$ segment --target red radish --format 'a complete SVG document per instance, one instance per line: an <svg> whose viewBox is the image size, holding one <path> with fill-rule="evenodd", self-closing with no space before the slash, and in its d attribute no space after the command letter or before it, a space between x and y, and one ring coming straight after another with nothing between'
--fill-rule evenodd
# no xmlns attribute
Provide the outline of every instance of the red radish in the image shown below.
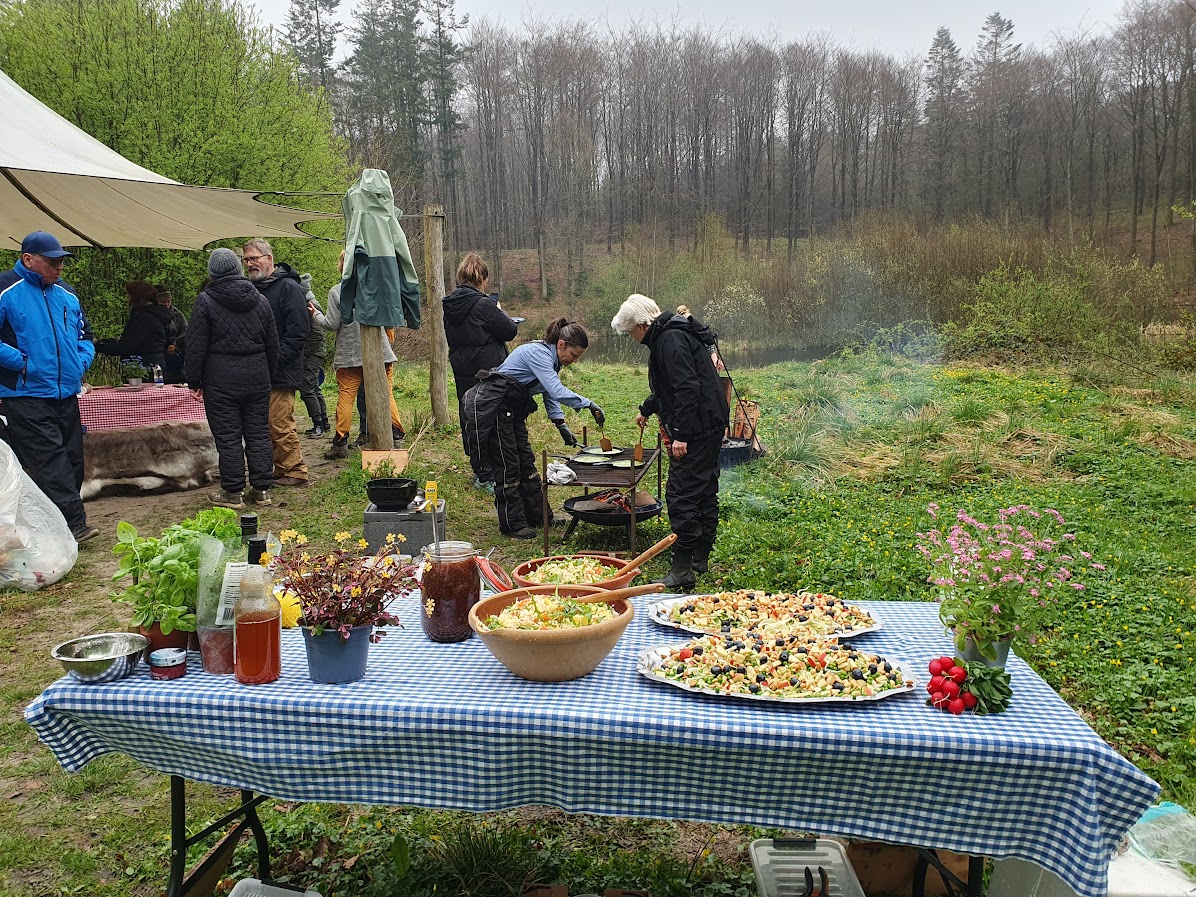
<svg viewBox="0 0 1196 897"><path fill-rule="evenodd" d="M949 699L943 692L936 692L931 695L931 701L932 705L941 709L944 707Z"/></svg>
<svg viewBox="0 0 1196 897"><path fill-rule="evenodd" d="M947 710L953 714L962 714L965 708L965 703L963 699L957 697L950 700L947 704Z"/></svg>
<svg viewBox="0 0 1196 897"><path fill-rule="evenodd" d="M939 659L940 666L943 670L947 670L956 665L954 657L944 656Z"/></svg>
<svg viewBox="0 0 1196 897"><path fill-rule="evenodd" d="M939 660L935 659L929 663L928 669L932 676L938 676L944 671Z"/></svg>
<svg viewBox="0 0 1196 897"><path fill-rule="evenodd" d="M946 679L943 683L942 688L942 692L950 698L955 698L959 696L960 691L960 687L954 680Z"/></svg>
<svg viewBox="0 0 1196 897"><path fill-rule="evenodd" d="M948 670L943 672L945 676L950 676L957 684L961 684L966 680L967 674L966 670L959 666L953 666Z"/></svg>
<svg viewBox="0 0 1196 897"><path fill-rule="evenodd" d="M970 692L965 690L960 692L960 697L964 702L966 708L970 709L976 706L978 700L975 695Z"/></svg>

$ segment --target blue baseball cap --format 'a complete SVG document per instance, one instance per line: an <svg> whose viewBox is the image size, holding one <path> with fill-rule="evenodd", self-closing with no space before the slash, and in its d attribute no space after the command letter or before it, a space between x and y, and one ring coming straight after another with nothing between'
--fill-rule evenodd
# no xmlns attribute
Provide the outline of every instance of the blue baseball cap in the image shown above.
<svg viewBox="0 0 1196 897"><path fill-rule="evenodd" d="M23 240L21 246L21 253L29 253L53 259L74 256L68 251L64 250L58 239L49 233L42 231L38 231L28 234Z"/></svg>

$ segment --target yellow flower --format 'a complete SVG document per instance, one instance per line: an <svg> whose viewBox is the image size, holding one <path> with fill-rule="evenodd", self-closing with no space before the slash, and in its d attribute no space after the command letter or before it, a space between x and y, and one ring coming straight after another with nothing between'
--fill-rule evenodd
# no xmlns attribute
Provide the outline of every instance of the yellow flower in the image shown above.
<svg viewBox="0 0 1196 897"><path fill-rule="evenodd" d="M279 537L281 541L285 543L294 539L299 535L297 531L293 529L286 529L281 532Z"/></svg>
<svg viewBox="0 0 1196 897"><path fill-rule="evenodd" d="M392 533L388 533L386 537L386 542L389 544L393 544L396 539L396 534Z"/></svg>
<svg viewBox="0 0 1196 897"><path fill-rule="evenodd" d="M431 617L434 611L435 603L432 598L426 598L424 605L424 609L427 616Z"/></svg>
<svg viewBox="0 0 1196 897"><path fill-rule="evenodd" d="M348 540L352 535L347 531L340 531L342 532L337 532L334 536L335 541L339 542L343 542Z"/></svg>
<svg viewBox="0 0 1196 897"><path fill-rule="evenodd" d="M263 552L260 557L258 563L262 566L268 566L271 560L271 555L267 552Z"/></svg>
<svg viewBox="0 0 1196 897"><path fill-rule="evenodd" d="M311 559L310 554L306 552L302 552L300 559L304 564L309 563Z"/></svg>
<svg viewBox="0 0 1196 897"><path fill-rule="evenodd" d="M362 594L362 590L360 586L353 586L350 592L351 597L357 598Z"/></svg>
<svg viewBox="0 0 1196 897"><path fill-rule="evenodd" d="M295 541L297 545L302 545L308 543L308 538L304 535L300 534L295 537Z"/></svg>
<svg viewBox="0 0 1196 897"><path fill-rule="evenodd" d="M297 594L288 590L284 590L279 596L279 600L281 607L281 623L284 628L292 628L296 626L301 615L301 610Z"/></svg>
<svg viewBox="0 0 1196 897"><path fill-rule="evenodd" d="M358 543L357 541L358 546L362 549L367 549L369 544L367 540L363 538L359 538Z"/></svg>

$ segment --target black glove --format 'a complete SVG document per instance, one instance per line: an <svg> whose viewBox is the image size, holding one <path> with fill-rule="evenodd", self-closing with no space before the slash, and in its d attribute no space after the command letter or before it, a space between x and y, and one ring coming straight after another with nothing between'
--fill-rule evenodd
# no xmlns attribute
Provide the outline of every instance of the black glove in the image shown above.
<svg viewBox="0 0 1196 897"><path fill-rule="evenodd" d="M605 415L601 407L594 403L590 404L589 409L599 427L604 427L605 421Z"/></svg>
<svg viewBox="0 0 1196 897"><path fill-rule="evenodd" d="M558 421L553 421L554 425L556 426L564 444L569 447L574 447L578 445L578 441L575 436L570 430L563 419Z"/></svg>

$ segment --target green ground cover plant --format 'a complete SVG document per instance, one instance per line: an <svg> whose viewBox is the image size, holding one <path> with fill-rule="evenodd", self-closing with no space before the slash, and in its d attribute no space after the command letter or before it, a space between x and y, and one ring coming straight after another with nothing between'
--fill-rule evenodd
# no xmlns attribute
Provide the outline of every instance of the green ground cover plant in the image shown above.
<svg viewBox="0 0 1196 897"><path fill-rule="evenodd" d="M931 501L988 515L1019 503L1058 509L1104 569L1086 577L1087 590L1054 605L1038 640L1014 647L1105 738L1163 785L1163 797L1196 807L1196 645L1192 633L1196 594L1196 397L1191 376L1114 370L1012 369L962 364L928 365L886 352L865 350L811 365L785 364L735 373L762 406L767 457L723 474L721 536L700 587L820 588L852 600L931 600L928 568L914 549ZM78 566L64 581L35 594L0 593L0 656L6 712L0 722L0 894L148 895L160 893L168 854L167 781L121 756L103 757L75 776L63 773L22 720L21 710L59 671L47 658L66 617L81 633L124 624L123 608L106 600L117 518L154 533L205 508L204 490L151 499L103 499L88 506L94 518L114 521L98 549L83 548ZM447 864L484 866L488 856L512 856L577 894L609 887L649 887L654 895L749 896L755 892L746 847L755 830L672 822L574 816L538 807L481 816L414 809L278 804L264 812L280 874L330 895L424 895L453 893ZM319 461L321 444L306 441L314 484L261 510L262 530L299 529L315 543L329 543L337 530L360 531L365 482L356 453L340 464ZM472 489L456 426L429 432L413 455L409 476L439 480L453 537L492 547L506 564L539 552L499 536L489 495ZM602 404L615 445L633 444L635 409L646 389L642 361L624 365L575 364L564 372L566 383ZM394 388L405 422L427 414L427 369L399 365ZM188 792L195 813L214 816L233 799L233 791L195 784ZM582 525L571 544L578 549L625 549L617 533ZM529 421L534 447L560 451L559 438L542 413ZM229 880L253 874L253 850L247 846L237 852ZM659 518L640 528L641 543L664 536L668 524ZM648 573L663 573L668 558L653 561Z"/></svg>

